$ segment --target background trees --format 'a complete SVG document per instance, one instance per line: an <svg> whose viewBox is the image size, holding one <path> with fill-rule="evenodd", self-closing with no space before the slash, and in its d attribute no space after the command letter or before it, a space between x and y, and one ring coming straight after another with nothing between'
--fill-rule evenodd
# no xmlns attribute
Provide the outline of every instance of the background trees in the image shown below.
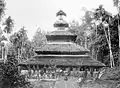
<svg viewBox="0 0 120 88"><path fill-rule="evenodd" d="M85 14L82 18L82 23L78 25L75 25L71 24L73 25L69 27L72 28L69 30L77 34L77 40L76 40L78 44L83 45L85 47L86 43L87 44L87 48L90 49L92 57L104 63L108 66L112 66L113 65L114 67L114 63L117 67L118 63L118 41L119 43L118 37L119 39L118 34L118 23L117 21L119 17L117 16L118 15L114 16L108 12L106 11L105 10L102 6L101 4L100 6L93 11L87 11L86 9ZM74 24L76 23L77 24L74 20Z"/></svg>
<svg viewBox="0 0 120 88"><path fill-rule="evenodd" d="M11 17L10 15L5 21L3 24L5 26L3 31L8 34L12 32L13 31L14 23L12 18Z"/></svg>
<svg viewBox="0 0 120 88"><path fill-rule="evenodd" d="M0 22L5 14L5 0L0 0Z"/></svg>
<svg viewBox="0 0 120 88"><path fill-rule="evenodd" d="M31 57L32 46L31 45L31 41L28 39L27 32L23 26L19 31L14 33L10 38L10 40L13 45L14 51L12 52L16 55L14 56L18 56L16 57L20 60L26 60Z"/></svg>
<svg viewBox="0 0 120 88"><path fill-rule="evenodd" d="M117 7L118 14L116 16L118 26L117 24L118 29L117 27L118 31L119 41L119 54L120 52L120 1L118 0L113 0L114 6ZM120 63L120 53L119 55L119 65Z"/></svg>
<svg viewBox="0 0 120 88"><path fill-rule="evenodd" d="M32 44L34 48L40 47L45 44L46 44L47 40L46 39L45 32L41 32L43 31L39 28L38 28L34 36L33 35Z"/></svg>
<svg viewBox="0 0 120 88"><path fill-rule="evenodd" d="M0 64L0 78L1 76L0 81L0 87L3 88L30 88L31 84L30 86L30 82L26 81L25 76L20 74L19 70L20 72L20 70L18 66L18 60L14 57L8 57L6 63L4 64Z"/></svg>
<svg viewBox="0 0 120 88"><path fill-rule="evenodd" d="M115 23L114 25L115 19L111 14L106 11L105 10L101 5L98 9L97 8L94 15L95 19L100 21L100 25L99 23L97 30L98 30L99 41L96 41L96 43L93 43L100 48L98 48L99 51L98 52L101 57L102 58L98 57L98 60L102 60L102 62L106 63L106 64L111 66L112 68L112 64L114 67L114 64L119 65L117 64L118 62L118 57L115 57L115 56L118 51L118 35L115 35L119 32L118 31L117 29L113 29L115 28ZM110 62L110 64L107 63Z"/></svg>
<svg viewBox="0 0 120 88"><path fill-rule="evenodd" d="M5 48L7 51L6 55L7 55L6 61L4 63L0 63L0 88L30 88L30 83L26 81L25 77L22 75L21 75L19 71L18 60L15 56L15 52L16 52L13 44L15 44L9 40L12 40L9 38L11 38L10 36L12 35L10 35L13 29L14 24L13 21L10 16L5 20L5 21L3 25L1 26L3 27L4 25L4 29L3 31L0 27L0 45L1 47L3 43L5 47ZM1 22L0 24L2 24L1 20L2 20L3 16L4 16L5 4L4 0L0 0L0 22ZM3 50L1 49L0 49L1 52ZM9 46L6 46L7 45Z"/></svg>

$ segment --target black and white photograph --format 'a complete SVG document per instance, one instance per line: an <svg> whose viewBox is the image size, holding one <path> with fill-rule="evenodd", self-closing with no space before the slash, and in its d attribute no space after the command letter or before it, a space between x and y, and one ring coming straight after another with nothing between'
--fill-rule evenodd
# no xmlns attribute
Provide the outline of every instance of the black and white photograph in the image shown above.
<svg viewBox="0 0 120 88"><path fill-rule="evenodd" d="M0 0L0 88L120 88L120 0Z"/></svg>

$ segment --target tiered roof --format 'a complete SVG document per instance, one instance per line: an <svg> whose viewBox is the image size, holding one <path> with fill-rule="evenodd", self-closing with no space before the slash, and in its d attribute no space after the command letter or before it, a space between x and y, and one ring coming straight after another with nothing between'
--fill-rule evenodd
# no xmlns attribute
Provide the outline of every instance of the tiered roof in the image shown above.
<svg viewBox="0 0 120 88"><path fill-rule="evenodd" d="M59 25L59 22L56 27L57 27L57 30L49 33L46 36L46 37L48 41L48 43L47 44L36 49L35 52L38 54L32 58L34 59L29 60L25 62L22 63L27 64L35 64L46 65L50 65L67 66L100 66L98 67L103 66L105 65L100 62L94 59L88 55L89 51L89 50L84 48L84 47L77 45L75 42L77 35L74 34L66 30L66 26L62 25ZM64 15L66 16L64 12L63 11L59 11L57 14L57 16L60 15L60 16ZM65 24L61 22L60 24ZM62 19L63 21L62 17L60 20ZM64 23L67 24L69 23Z"/></svg>

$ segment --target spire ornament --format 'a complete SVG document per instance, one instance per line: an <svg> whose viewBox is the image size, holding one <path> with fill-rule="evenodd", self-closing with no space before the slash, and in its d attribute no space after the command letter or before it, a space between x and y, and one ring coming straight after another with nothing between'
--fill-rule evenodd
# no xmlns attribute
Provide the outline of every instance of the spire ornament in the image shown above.
<svg viewBox="0 0 120 88"><path fill-rule="evenodd" d="M66 29L64 28L69 27L68 23L62 18L65 16L67 16L66 13L61 10L56 13L56 17L58 17L58 20L54 23L54 27L55 27L61 30L62 29Z"/></svg>

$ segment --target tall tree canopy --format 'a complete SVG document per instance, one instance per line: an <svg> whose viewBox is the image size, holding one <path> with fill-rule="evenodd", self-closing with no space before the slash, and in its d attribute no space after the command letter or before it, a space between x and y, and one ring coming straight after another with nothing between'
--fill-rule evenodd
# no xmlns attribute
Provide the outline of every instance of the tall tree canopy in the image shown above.
<svg viewBox="0 0 120 88"><path fill-rule="evenodd" d="M32 43L34 48L40 47L45 44L46 44L46 37L44 32L42 32L40 28L38 28L34 36L33 35Z"/></svg>
<svg viewBox="0 0 120 88"><path fill-rule="evenodd" d="M0 88L30 88L31 84L30 86L30 82L26 81L25 76L20 74L20 70L18 64L18 60L14 57L9 57L8 59L7 57L7 62L3 64L0 64Z"/></svg>
<svg viewBox="0 0 120 88"><path fill-rule="evenodd" d="M0 0L0 22L5 14L5 0Z"/></svg>
<svg viewBox="0 0 120 88"><path fill-rule="evenodd" d="M81 45L85 47L85 44L89 42L90 38L89 40L89 37L93 30L92 29L94 28L94 24L92 23L93 19L93 12L91 11L85 10L85 14L81 19L81 24L78 22L74 20L70 23L69 31L78 35L77 36L76 42Z"/></svg>
<svg viewBox="0 0 120 88"><path fill-rule="evenodd" d="M32 49L31 51L32 46L31 48L31 44L30 40L29 40L26 32L27 32L23 26L18 32L16 32L11 36L10 40L13 45L14 48L13 48L15 52L13 53L17 56L20 56L18 58L22 60L27 60L25 59L30 58L31 54Z"/></svg>
<svg viewBox="0 0 120 88"><path fill-rule="evenodd" d="M4 32L7 33L11 33L13 30L14 24L12 19L10 15L5 21L3 24L4 26L5 24Z"/></svg>
<svg viewBox="0 0 120 88"><path fill-rule="evenodd" d="M100 5L99 8L98 8L93 11L87 11L86 9L85 14L82 18L82 22L81 24L74 27L75 26L70 27L73 29L69 29L73 32L77 33L77 40L78 44L80 44L81 46L81 40L83 44L82 45L85 45L85 40L86 40L85 38L87 37L87 41L88 47L91 51L92 56L98 60L104 63L108 66L110 66L111 53L109 52L112 52L112 54L114 61L115 65L118 65L118 40L119 42L118 37L118 26L117 28L118 23L117 21L119 17L117 16L113 16L102 7L102 5ZM107 27L106 25L107 23Z"/></svg>
<svg viewBox="0 0 120 88"><path fill-rule="evenodd" d="M100 7L95 10L94 16L97 22L98 20L99 22L99 24L97 26L97 35L98 35L94 43L94 46L98 46L96 47L98 50L98 60L99 60L106 64L106 65L110 65L111 55L112 54L113 56L113 60L116 62L113 64L117 65L118 61L118 56L117 58L118 52L118 37L117 32L118 34L118 29L115 27L117 27L116 25L116 21L117 19L108 12L106 11L105 10L101 5Z"/></svg>

